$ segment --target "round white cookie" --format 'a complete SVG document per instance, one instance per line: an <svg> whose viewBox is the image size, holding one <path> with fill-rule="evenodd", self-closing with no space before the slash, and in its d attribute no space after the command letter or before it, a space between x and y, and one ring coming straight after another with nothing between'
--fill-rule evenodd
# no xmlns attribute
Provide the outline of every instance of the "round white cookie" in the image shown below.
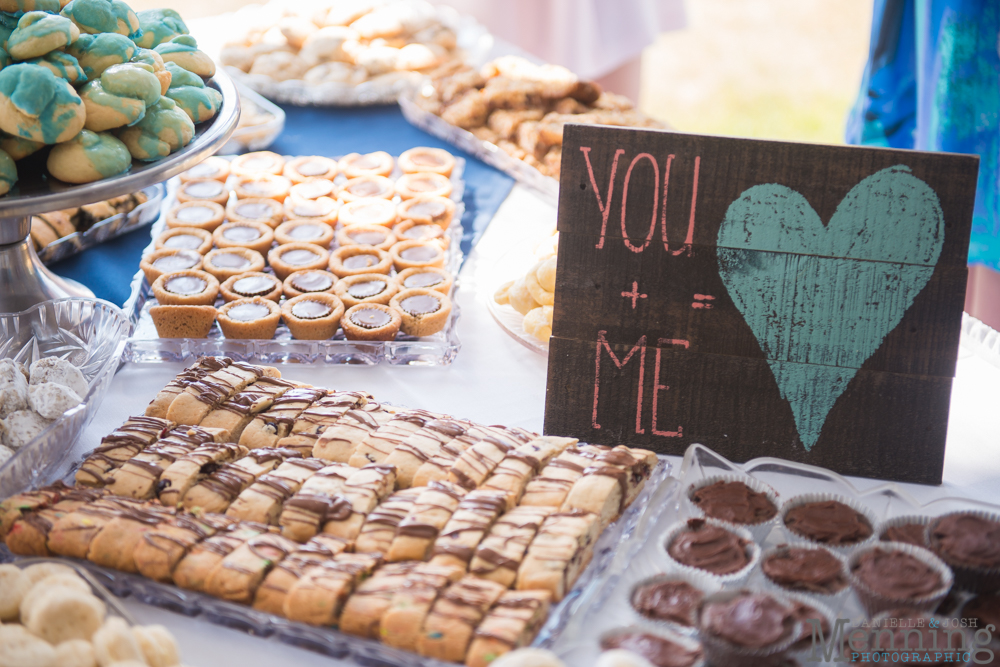
<svg viewBox="0 0 1000 667"><path fill-rule="evenodd" d="M32 409L45 419L56 419L69 410L77 406L82 402L82 398L70 388L53 382L47 382L29 386L29 403Z"/></svg>
<svg viewBox="0 0 1000 667"><path fill-rule="evenodd" d="M619 649L614 649L602 653L594 667L653 667L652 663L640 656L630 651Z"/></svg>
<svg viewBox="0 0 1000 667"><path fill-rule="evenodd" d="M16 363L9 359L1 359L0 364L0 419L4 419L15 412L26 409L28 405L28 384Z"/></svg>
<svg viewBox="0 0 1000 667"><path fill-rule="evenodd" d="M4 431L3 438L3 444L12 449L16 450L29 443L45 429L51 422L31 410L24 409L13 413L3 420Z"/></svg>
<svg viewBox="0 0 1000 667"><path fill-rule="evenodd" d="M32 581L22 572L21 568L13 565L0 565L0 621L9 622L18 619L21 600L32 586Z"/></svg>
<svg viewBox="0 0 1000 667"><path fill-rule="evenodd" d="M57 664L61 667L99 667L92 646L89 641L81 639L75 639L60 643L56 648Z"/></svg>
<svg viewBox="0 0 1000 667"><path fill-rule="evenodd" d="M21 625L15 624L0 625L0 667L59 667L56 657L55 649L46 642L33 635Z"/></svg>
<svg viewBox="0 0 1000 667"><path fill-rule="evenodd" d="M71 363L59 357L47 357L34 361L29 368L30 384L39 384L47 382L51 382L65 386L71 389L81 397L85 397L89 388L89 384L81 371Z"/></svg>

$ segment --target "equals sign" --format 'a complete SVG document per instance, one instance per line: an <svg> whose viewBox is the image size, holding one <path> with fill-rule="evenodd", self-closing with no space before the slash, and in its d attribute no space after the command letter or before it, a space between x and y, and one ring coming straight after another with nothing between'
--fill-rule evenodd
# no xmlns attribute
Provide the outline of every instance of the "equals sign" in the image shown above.
<svg viewBox="0 0 1000 667"><path fill-rule="evenodd" d="M694 294L695 301L690 305L694 309L712 309L713 307L711 301L715 300L715 296L700 294Z"/></svg>

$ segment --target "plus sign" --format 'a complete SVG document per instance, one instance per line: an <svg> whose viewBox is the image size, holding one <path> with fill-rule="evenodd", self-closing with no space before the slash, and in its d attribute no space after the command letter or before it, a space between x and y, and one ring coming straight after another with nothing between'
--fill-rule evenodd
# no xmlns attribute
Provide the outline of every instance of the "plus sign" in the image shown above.
<svg viewBox="0 0 1000 667"><path fill-rule="evenodd" d="M633 281L632 290L631 292L622 292L620 296L632 299L632 306L635 310L637 303L637 299L643 299L647 298L647 295L639 292L638 287L637 281Z"/></svg>

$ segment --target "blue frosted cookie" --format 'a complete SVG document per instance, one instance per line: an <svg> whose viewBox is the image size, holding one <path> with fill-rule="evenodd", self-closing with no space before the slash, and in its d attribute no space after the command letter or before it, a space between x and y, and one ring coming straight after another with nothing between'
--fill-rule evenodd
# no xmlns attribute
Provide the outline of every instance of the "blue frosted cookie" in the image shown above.
<svg viewBox="0 0 1000 667"><path fill-rule="evenodd" d="M217 90L207 87L199 76L186 70L175 63L169 62L165 64L172 77L166 96L173 100L191 119L195 123L203 122L214 117L222 103L222 95Z"/></svg>
<svg viewBox="0 0 1000 667"><path fill-rule="evenodd" d="M88 80L93 80L101 76L104 70L113 65L127 62L135 55L136 47L132 41L126 37L115 33L105 33L96 35L84 34L67 48L68 53L75 57L83 69Z"/></svg>
<svg viewBox="0 0 1000 667"><path fill-rule="evenodd" d="M189 30L178 12L168 8L163 8L137 12L142 33L140 37L135 40L137 45L144 48L151 49L180 35L189 34Z"/></svg>
<svg viewBox="0 0 1000 667"><path fill-rule="evenodd" d="M161 95L166 94L171 82L172 77L169 71L165 68L165 63L160 55L151 49L141 48L137 48L135 53L129 62L146 66L150 69L160 82L161 86Z"/></svg>
<svg viewBox="0 0 1000 667"><path fill-rule="evenodd" d="M148 108L156 104L160 97L160 85L158 79L144 65L128 63L111 66L103 72L99 79L88 82L79 92L87 111L85 127L94 133L133 124L143 118Z"/></svg>
<svg viewBox="0 0 1000 667"><path fill-rule="evenodd" d="M86 112L82 100L70 84L52 73L48 68L39 65L20 63L0 70L0 129L16 136L48 144L58 143L74 137L84 126Z"/></svg>
<svg viewBox="0 0 1000 667"><path fill-rule="evenodd" d="M17 181L18 176L15 162L9 154L0 149L0 195L6 195Z"/></svg>
<svg viewBox="0 0 1000 667"><path fill-rule="evenodd" d="M159 45L154 50L161 55L165 62L173 62L187 70L205 78L214 77L215 69L215 64L209 56L198 49L197 41L191 35L181 35Z"/></svg>
<svg viewBox="0 0 1000 667"><path fill-rule="evenodd" d="M137 16L128 5L120 0L72 0L62 9L61 14L75 23L81 32L90 34L109 33L115 33L129 37L134 35L138 37L140 26Z"/></svg>
<svg viewBox="0 0 1000 667"><path fill-rule="evenodd" d="M132 159L128 149L121 141L109 133L97 133L84 129L75 137L52 148L47 159L47 168L52 175L60 180L71 183L87 183L122 174L131 167Z"/></svg>
<svg viewBox="0 0 1000 667"><path fill-rule="evenodd" d="M0 150L4 151L16 161L28 156L43 148L46 144L15 136L5 132L0 131Z"/></svg>
<svg viewBox="0 0 1000 667"><path fill-rule="evenodd" d="M18 20L17 27L7 40L7 51L14 60L23 60L40 57L54 50L66 47L79 38L80 32L76 25L65 17L40 11L33 11L25 14Z"/></svg>
<svg viewBox="0 0 1000 667"><path fill-rule="evenodd" d="M195 127L188 115L183 111L168 97L161 97L158 103L147 109L145 116L134 125L117 130L116 134L128 148L133 158L145 161L156 160L165 157L190 143L195 133Z"/></svg>
<svg viewBox="0 0 1000 667"><path fill-rule="evenodd" d="M42 66L47 68L56 75L72 84L81 85L87 81L87 77L78 60L73 56L61 50L55 50L39 58L35 58L26 62Z"/></svg>

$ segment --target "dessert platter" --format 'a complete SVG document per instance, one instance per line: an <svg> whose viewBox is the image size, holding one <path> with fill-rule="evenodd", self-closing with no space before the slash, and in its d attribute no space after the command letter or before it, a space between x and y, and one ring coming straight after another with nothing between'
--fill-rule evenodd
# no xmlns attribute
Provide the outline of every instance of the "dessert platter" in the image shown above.
<svg viewBox="0 0 1000 667"><path fill-rule="evenodd" d="M539 436L523 429L481 425L447 415L383 404L365 392L334 391L282 379L276 368L205 356L156 394L143 415L131 417L86 457L66 480L28 488L0 502L0 533L7 557L60 556L87 568L114 592L267 637L317 650L354 663L407 666L458 663L479 667L520 646L554 642L615 559L635 552L646 539L637 527L655 521L669 477L669 465L646 450L585 445L570 438Z"/></svg>
<svg viewBox="0 0 1000 667"><path fill-rule="evenodd" d="M350 106L394 103L401 94L418 88L435 72L447 71L468 62L481 64L493 43L491 36L470 17L460 16L454 9L418 0L290 3L273 0L263 6L253 5L213 19L201 27L206 41L221 35L217 59L235 79L270 99L291 104Z"/></svg>
<svg viewBox="0 0 1000 667"><path fill-rule="evenodd" d="M225 354L242 360L369 364L449 364L460 348L456 332L459 308L452 300L463 255L460 250L464 160L439 149L413 148L395 158L385 153L353 154L335 160L318 156L285 157L265 152L251 153L229 160L217 156L182 175L173 188L132 285L132 295L124 308L135 326L125 356L130 361L185 361L206 354Z"/></svg>
<svg viewBox="0 0 1000 667"><path fill-rule="evenodd" d="M487 302L487 310L503 331L528 348L547 356L552 329L558 237L558 233L554 232L536 244L519 243L499 258L490 277L496 286L492 295Z"/></svg>
<svg viewBox="0 0 1000 667"><path fill-rule="evenodd" d="M468 152L534 189L553 205L557 205L563 126L567 123L597 124L662 129L664 124L642 115L627 98L604 91L594 82L582 81L573 73L561 66L536 64L517 56L502 56L478 69L470 66L439 74L415 92L400 97L400 105L404 115L412 124Z"/></svg>
<svg viewBox="0 0 1000 667"><path fill-rule="evenodd" d="M666 511L635 528L647 536L639 552L618 554L603 581L585 593L578 612L550 647L569 665L591 667L604 649L624 648L643 655L655 665L728 665L817 664L813 650L813 620L829 642L838 619L848 619L843 638L859 627L866 636L878 619L923 619L924 646L931 647L934 626L954 631L952 647L960 638L974 649L992 640L974 633L997 621L1000 605L995 569L1000 565L1000 507L962 498L943 498L922 505L893 482L861 492L846 479L828 470L773 458L755 459L739 466L701 445L689 447L675 484L663 501ZM932 648L930 664L968 664L963 658L934 662ZM881 661L899 662L900 636L896 649ZM944 648L947 636L941 629L935 645ZM744 619L756 617L768 619L755 625ZM831 647L819 642L820 655Z"/></svg>

